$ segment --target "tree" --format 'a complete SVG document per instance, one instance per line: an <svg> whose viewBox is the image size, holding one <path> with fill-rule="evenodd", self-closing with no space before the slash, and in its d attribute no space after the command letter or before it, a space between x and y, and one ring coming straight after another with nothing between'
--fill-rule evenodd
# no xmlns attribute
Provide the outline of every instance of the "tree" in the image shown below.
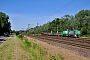
<svg viewBox="0 0 90 60"><path fill-rule="evenodd" d="M9 21L9 16L2 12L0 12L0 34L3 34L5 32L10 32L11 28L11 23Z"/></svg>
<svg viewBox="0 0 90 60"><path fill-rule="evenodd" d="M83 35L85 35L90 34L90 10L82 10L80 11L76 14L74 16L70 15L64 15L64 16L60 18L56 18L50 22L47 23L42 25L43 26L38 26L37 28L37 26L30 30L34 33L40 32L39 33L43 32L47 32L54 31L52 32L56 33L57 29L58 26L58 31L61 32L64 30L69 29L71 29L80 30ZM2 25L3 27L3 24Z"/></svg>
<svg viewBox="0 0 90 60"><path fill-rule="evenodd" d="M75 15L75 19L76 18L78 23L77 24L79 29L84 31L85 27L86 29L86 31L85 31L87 35L89 31L89 26L90 14L90 10L81 10L80 12Z"/></svg>

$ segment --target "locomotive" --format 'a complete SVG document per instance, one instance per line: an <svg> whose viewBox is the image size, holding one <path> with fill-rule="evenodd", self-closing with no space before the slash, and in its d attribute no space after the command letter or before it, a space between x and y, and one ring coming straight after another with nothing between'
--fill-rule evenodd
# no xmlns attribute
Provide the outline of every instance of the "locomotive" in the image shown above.
<svg viewBox="0 0 90 60"><path fill-rule="evenodd" d="M62 32L62 36L73 37L80 37L80 33L81 34L79 30L67 30Z"/></svg>

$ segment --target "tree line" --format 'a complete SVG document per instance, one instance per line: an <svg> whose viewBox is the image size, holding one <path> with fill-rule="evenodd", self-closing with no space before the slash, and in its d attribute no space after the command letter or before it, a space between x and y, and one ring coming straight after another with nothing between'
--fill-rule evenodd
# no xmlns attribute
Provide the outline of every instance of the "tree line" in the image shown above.
<svg viewBox="0 0 90 60"><path fill-rule="evenodd" d="M9 20L9 16L2 12L0 12L0 35L4 33L5 32L9 32L10 34L11 28L11 24Z"/></svg>
<svg viewBox="0 0 90 60"><path fill-rule="evenodd" d="M51 31L55 33L56 33L58 29L59 32L63 32L62 31L67 29L80 30L82 35L90 35L90 10L82 10L80 11L73 16L74 15L64 15L63 17L57 18L56 18L50 22L47 23L42 25L43 26L36 26L33 28L28 29L26 32L31 34L35 34L43 32L50 32Z"/></svg>

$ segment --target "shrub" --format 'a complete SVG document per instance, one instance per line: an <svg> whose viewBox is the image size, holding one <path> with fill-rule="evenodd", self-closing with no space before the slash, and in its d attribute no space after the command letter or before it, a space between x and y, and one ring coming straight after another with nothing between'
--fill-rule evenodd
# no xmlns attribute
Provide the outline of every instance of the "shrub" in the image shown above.
<svg viewBox="0 0 90 60"><path fill-rule="evenodd" d="M16 33L16 36L20 34L18 30Z"/></svg>
<svg viewBox="0 0 90 60"><path fill-rule="evenodd" d="M21 39L25 38L24 37L22 34L20 34L17 36Z"/></svg>
<svg viewBox="0 0 90 60"><path fill-rule="evenodd" d="M86 35L87 34L87 30L86 27L82 27L81 29L81 33L82 35Z"/></svg>

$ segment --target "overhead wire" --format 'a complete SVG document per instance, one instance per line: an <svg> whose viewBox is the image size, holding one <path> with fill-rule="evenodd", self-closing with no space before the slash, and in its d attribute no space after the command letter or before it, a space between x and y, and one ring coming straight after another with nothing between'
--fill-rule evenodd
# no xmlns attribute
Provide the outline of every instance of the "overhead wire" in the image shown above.
<svg viewBox="0 0 90 60"><path fill-rule="evenodd" d="M58 10L44 19L43 20L47 19L53 15L61 10L75 1L76 0L74 0L72 1ZM88 4L86 3L90 4L89 2L86 2L82 4L81 5L76 7L72 9L71 10L73 10L78 9L76 8L83 6L81 7L85 7L82 5ZM68 11L71 12L70 10Z"/></svg>
<svg viewBox="0 0 90 60"><path fill-rule="evenodd" d="M52 14L47 17L42 20L44 20L48 19L50 17L64 8L74 2L76 0L74 0L70 2L58 10ZM81 7L85 7L82 5L86 5L87 3L90 4L89 2L86 2L84 3L79 6L72 8L71 11L69 10L70 13L72 10L78 9L76 8L83 6Z"/></svg>
<svg viewBox="0 0 90 60"><path fill-rule="evenodd" d="M70 2L58 10L52 14L50 15L46 18L44 19L46 19L53 15L64 8L74 2L76 0L74 0Z"/></svg>
<svg viewBox="0 0 90 60"><path fill-rule="evenodd" d="M81 8L81 7L84 7L86 4L90 4L89 2L86 2L82 4L80 6L78 6L69 10L67 13L71 12L72 11L75 10L80 7ZM70 11L70 10L72 10Z"/></svg>

